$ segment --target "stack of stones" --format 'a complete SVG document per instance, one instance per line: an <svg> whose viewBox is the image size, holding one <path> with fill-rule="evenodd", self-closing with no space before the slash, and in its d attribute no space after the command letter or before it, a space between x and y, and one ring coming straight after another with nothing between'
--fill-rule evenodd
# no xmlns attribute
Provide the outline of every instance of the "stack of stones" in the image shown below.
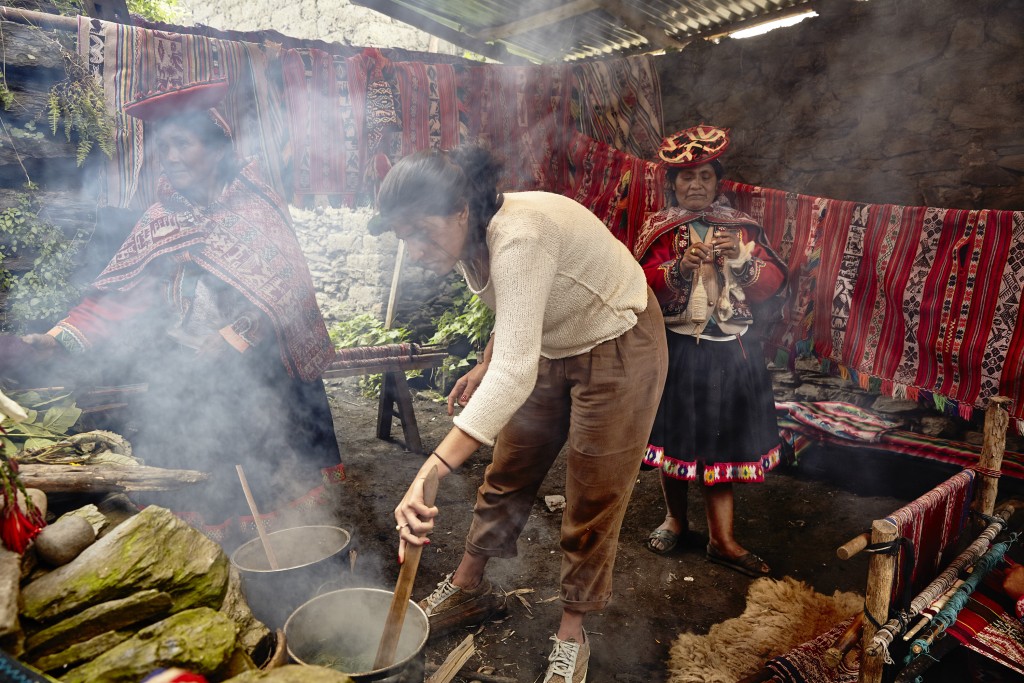
<svg viewBox="0 0 1024 683"><path fill-rule="evenodd" d="M0 549L0 648L17 659L66 683L136 683L158 669L177 668L204 676L211 683L223 681L315 681L342 683L350 679L339 673L314 667L268 667L275 637L251 612L242 592L239 576L220 547L162 507L150 506L136 514L105 515L93 504L65 514L44 529L23 556Z"/></svg>

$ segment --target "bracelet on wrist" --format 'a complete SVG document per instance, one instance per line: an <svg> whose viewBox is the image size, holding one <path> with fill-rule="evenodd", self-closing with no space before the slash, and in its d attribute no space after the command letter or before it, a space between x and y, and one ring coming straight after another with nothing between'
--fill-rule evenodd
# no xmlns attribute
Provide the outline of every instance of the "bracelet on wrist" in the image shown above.
<svg viewBox="0 0 1024 683"><path fill-rule="evenodd" d="M450 464L435 451L432 451L430 455L435 457L448 469L449 473L454 472L454 468L452 468Z"/></svg>

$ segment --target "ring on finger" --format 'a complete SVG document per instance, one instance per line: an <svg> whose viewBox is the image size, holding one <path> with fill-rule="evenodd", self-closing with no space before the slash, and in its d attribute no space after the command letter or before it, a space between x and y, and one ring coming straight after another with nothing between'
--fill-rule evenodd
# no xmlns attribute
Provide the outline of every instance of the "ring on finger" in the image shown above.
<svg viewBox="0 0 1024 683"><path fill-rule="evenodd" d="M395 527L396 531L401 531L401 529L409 526L408 523L403 523L399 524Z"/></svg>

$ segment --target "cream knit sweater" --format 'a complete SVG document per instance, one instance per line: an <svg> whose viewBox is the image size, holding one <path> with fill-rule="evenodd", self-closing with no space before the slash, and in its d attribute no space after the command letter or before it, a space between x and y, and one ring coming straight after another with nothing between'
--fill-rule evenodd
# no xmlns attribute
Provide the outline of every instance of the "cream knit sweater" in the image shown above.
<svg viewBox="0 0 1024 683"><path fill-rule="evenodd" d="M488 283L476 283L464 269L460 269L470 288L496 313L492 359L481 384L462 413L453 420L460 429L482 443L492 445L497 434L529 396L536 382L540 357L556 359L578 355L631 329L647 305L647 283L642 269L630 253L591 212L577 202L560 195L543 192L505 193L503 205L488 226L486 239L490 256L490 277Z"/></svg>

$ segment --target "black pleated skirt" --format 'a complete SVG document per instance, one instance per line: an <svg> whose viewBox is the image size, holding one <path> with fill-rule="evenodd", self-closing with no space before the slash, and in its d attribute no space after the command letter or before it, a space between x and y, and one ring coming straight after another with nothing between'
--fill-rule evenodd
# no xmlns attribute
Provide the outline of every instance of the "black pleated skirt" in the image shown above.
<svg viewBox="0 0 1024 683"><path fill-rule="evenodd" d="M752 335L718 341L677 334L668 330L669 374L645 458L645 465L660 469L668 476L686 480L699 480L709 485L733 481L752 482L763 481L765 473L777 465L780 457L780 441L775 414L773 389L760 342Z"/></svg>

